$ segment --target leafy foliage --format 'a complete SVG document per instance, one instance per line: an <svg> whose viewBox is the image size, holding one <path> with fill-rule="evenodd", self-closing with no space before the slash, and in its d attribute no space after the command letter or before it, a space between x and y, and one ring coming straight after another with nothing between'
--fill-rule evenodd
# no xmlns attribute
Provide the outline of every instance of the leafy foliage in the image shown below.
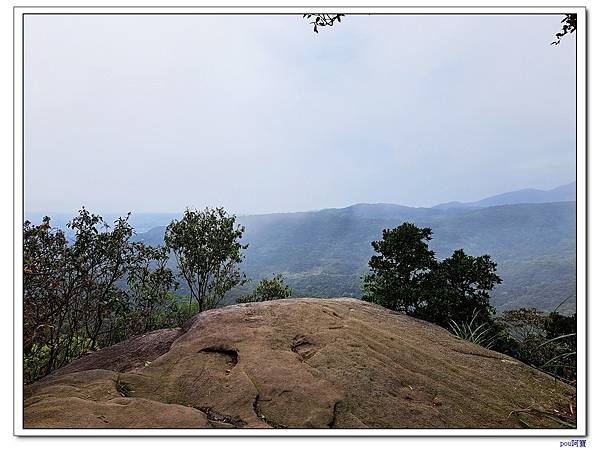
<svg viewBox="0 0 600 450"><path fill-rule="evenodd" d="M381 305L393 310L412 313L422 301L423 286L427 275L435 264L434 252L429 250L427 242L431 240L431 228L419 228L410 223L405 223L396 228L383 230L383 240L372 242L373 250L380 254L372 256L369 263L372 272L365 276L364 288L365 292L364 299Z"/></svg>
<svg viewBox="0 0 600 450"><path fill-rule="evenodd" d="M67 224L73 240L69 241L62 230L52 228L49 217L45 217L38 226L26 221L23 226L24 324L23 333L25 381L30 382L47 374L85 353L116 343L123 339L158 328L179 326L198 309L183 308L175 293L177 282L171 269L167 267L168 252L165 246L154 247L132 240L134 233L127 217L117 219L111 228L102 218L82 208L77 216Z"/></svg>
<svg viewBox="0 0 600 450"><path fill-rule="evenodd" d="M490 291L502 281L496 274L496 265L491 259L489 255L474 257L466 254L463 249L458 249L450 256L434 266L427 276L425 283L425 296L416 309L415 315L442 326L446 326L451 322L464 322L471 315L476 324L489 323L495 311L490 302Z"/></svg>
<svg viewBox="0 0 600 450"><path fill-rule="evenodd" d="M489 255L475 257L468 255L461 249L455 250L451 256L438 262L428 246L432 233L431 228L419 228L412 224L405 223L392 230L383 230L383 240L373 242L373 249L380 254L372 257L369 263L372 272L365 277L365 299L445 327L460 338L481 346L499 351L567 380L576 380L576 314L566 316L558 313L558 309L570 298L565 298L551 313L545 313L534 308L523 308L503 312L500 316L494 318L495 310L490 303L490 291L503 281L496 274L496 265Z"/></svg>
<svg viewBox="0 0 600 450"><path fill-rule="evenodd" d="M251 279L259 280L280 272L286 273L286 281L296 296L337 297L343 296L361 298L363 285L362 275L368 270L368 262L373 253L371 242L380 239L383 228L393 228L404 222L411 222L420 227L431 227L435 232L435 238L428 244L439 259L450 257L455 249L462 248L469 255L489 254L497 265L497 273L504 282L491 291L491 303L500 311L528 305L548 312L553 309L557 297L574 296L564 305L564 311L574 311L576 274L575 269L575 202L560 203L524 204L488 207L480 209L460 209L412 208L395 205L356 205L346 208L299 213L271 214L238 217L239 222L245 226L244 241L251 244L240 267ZM152 231L140 234L139 238L154 245L162 244L165 227L158 227ZM250 286L233 288L224 298L223 304L235 303L236 298L251 291Z"/></svg>
<svg viewBox="0 0 600 450"><path fill-rule="evenodd" d="M449 320L450 330L453 334L460 338L481 346L487 348L491 348L495 343L497 336L494 332L492 327L489 322L482 322L477 327L479 311L474 311L470 319L470 320L458 324L452 319Z"/></svg>
<svg viewBox="0 0 600 450"><path fill-rule="evenodd" d="M550 44L552 45L558 45L563 37L569 33L573 33L577 27L577 14L565 14L565 16L562 20L563 25L561 31L555 35L557 39Z"/></svg>
<svg viewBox="0 0 600 450"><path fill-rule="evenodd" d="M67 226L74 232L74 242L70 245L62 231L52 229L49 218L45 217L40 225L34 227L28 220L24 224L24 350L26 357L40 351L46 353L45 364L36 376L44 375L77 357L85 350L79 343L85 341L88 348L96 348L113 342L118 315L127 302L127 295L115 285L125 275L132 253L129 244L133 231L127 222L127 217L116 220L112 230L101 218L82 208L79 213Z"/></svg>
<svg viewBox="0 0 600 450"><path fill-rule="evenodd" d="M360 272L364 272L370 247L379 253L371 258L375 269L365 277L365 295L386 306L438 323L461 337L508 354L564 378L573 379L576 375L576 315L560 315L557 308L548 314L531 308L511 311L494 318L489 293L500 282L494 261L488 256L470 257L463 249L450 252L454 243L473 251L493 250L505 264L504 268L524 277L518 282L529 287L535 280L528 273L538 275L550 293L563 283L568 264L554 263L553 255L570 255L573 241L573 203L537 205L516 205L467 211L439 211L383 205L360 205L342 210L246 217L250 235L222 210L186 211L182 220L171 223L171 246L163 245L164 227L137 240L126 216L109 225L83 208L65 231L53 229L47 216L37 226L24 222L24 354L26 382L33 381L85 353L156 328L177 327L204 308L217 306L227 292L232 301L260 301L291 296L291 286L297 296L358 296L361 289ZM173 271L175 261L184 261L191 280L206 280L208 301L183 300L178 294L178 280ZM393 226L410 213L416 217L415 223L436 225L436 241L431 247L448 258L438 261L430 248L432 229L407 223L385 232L383 240L370 244L384 226ZM260 281L253 292L243 286L242 266L254 272L286 270L286 282L281 274ZM244 266L242 236L252 242L255 260ZM215 274L227 276L224 281L199 277L199 269L217 268ZM514 296L509 289L503 295ZM203 290L193 285L196 293Z"/></svg>
<svg viewBox="0 0 600 450"><path fill-rule="evenodd" d="M393 230L383 229L383 239L372 243L374 249L379 255L373 256L369 262L371 272L365 276L365 299L382 305L393 310L404 312L445 327L455 326L459 323L475 326L490 322L494 310L490 303L489 293L501 280L496 274L496 265L488 255L476 257L467 255L462 249L457 250L449 257L440 262L436 261L434 252L430 250L428 244L432 237L432 230L428 228L420 228L410 223L404 223Z"/></svg>
<svg viewBox="0 0 600 450"><path fill-rule="evenodd" d="M47 344L33 344L27 353L24 354L24 378L26 381L32 381L40 377L40 374L45 374L51 361L51 357L57 353L56 348L68 352L73 355L82 355L99 349L98 345L95 345L88 339L77 336L69 339L65 336L60 336L57 343L52 346Z"/></svg>
<svg viewBox="0 0 600 450"><path fill-rule="evenodd" d="M259 302L280 299L284 299L290 297L292 292L288 285L284 283L284 279L282 274L274 274L273 278L269 279L262 279L258 284L256 288L252 293L242 296L237 299L237 303Z"/></svg>
<svg viewBox="0 0 600 450"><path fill-rule="evenodd" d="M534 308L521 308L516 310L505 311L496 319L496 323L507 330L508 334L505 338L505 343L500 350L526 363L568 380L576 380L576 365L577 345L576 341L577 325L576 314L562 315L556 309L550 313L544 313Z"/></svg>
<svg viewBox="0 0 600 450"><path fill-rule="evenodd" d="M313 30L317 34L319 27L333 26L336 21L341 23L341 18L346 14L304 14L303 17L309 19L313 18L314 20L310 22L314 27Z"/></svg>
<svg viewBox="0 0 600 450"><path fill-rule="evenodd" d="M203 211L186 209L182 220L173 220L166 230L164 239L167 247L175 256L180 274L187 283L190 293L190 299L196 299L199 311L215 308L230 289L244 282L245 275L240 272L238 266L243 260L242 250L246 249L247 245L240 244L245 227L236 224L236 217L227 215L226 211L222 208L211 209L207 208Z"/></svg>
<svg viewBox="0 0 600 450"><path fill-rule="evenodd" d="M173 314L175 306L179 302L174 293L179 284L173 273L167 266L169 256L167 248L163 246L152 247L141 242L133 242L132 247L134 255L128 269L127 279L128 293L128 301L120 317L122 334L122 338L145 333L152 330L167 326L175 327L180 325L177 314Z"/></svg>

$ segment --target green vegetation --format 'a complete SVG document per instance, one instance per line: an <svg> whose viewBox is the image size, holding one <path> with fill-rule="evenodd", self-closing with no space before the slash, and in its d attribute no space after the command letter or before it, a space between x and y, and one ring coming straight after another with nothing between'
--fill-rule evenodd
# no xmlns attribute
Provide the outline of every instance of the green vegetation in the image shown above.
<svg viewBox="0 0 600 450"><path fill-rule="evenodd" d="M179 303L173 291L179 286L173 273L167 266L169 256L167 248L163 246L153 247L139 242L131 243L134 257L128 267L127 281L128 291L128 301L118 318L124 323L116 329L126 333L119 340L123 339L132 335L142 334L158 328L179 326L184 316L181 315Z"/></svg>
<svg viewBox="0 0 600 450"><path fill-rule="evenodd" d="M472 320L476 319L475 323L484 323L489 322L495 310L490 303L490 293L494 287L502 282L501 278L496 274L496 263L492 261L489 255L475 257L465 254L464 250L458 249L449 257L440 262L436 262L427 275L425 285L425 297L418 306L415 315L437 324L444 326L452 321L458 322L465 321L469 315L474 314Z"/></svg>
<svg viewBox="0 0 600 450"><path fill-rule="evenodd" d="M545 313L533 308L523 308L504 312L496 318L496 323L506 331L499 350L529 364L547 372L569 381L575 380L577 375L576 367L577 343L576 339L577 327L577 321L576 314L562 315L558 311L564 300L551 313Z"/></svg>
<svg viewBox="0 0 600 450"><path fill-rule="evenodd" d="M346 297L362 298L362 277L368 270L368 262L373 253L371 241L381 239L382 229L393 228L404 222L410 222L421 228L430 226L435 232L435 237L428 247L441 259L451 256L455 249L461 248L469 255L490 255L497 265L497 275L504 281L491 292L491 304L499 311L524 307L534 307L543 311L551 311L557 299L572 296L562 309L569 312L575 312L575 202L558 202L487 207L482 209L464 209L442 210L434 208L411 208L394 205L357 205L347 208L311 212L237 217L245 229L243 241L251 244L240 267L249 278L256 280L269 277L274 273L286 273L286 283L293 289L295 296ZM145 242L162 245L164 226L137 236ZM222 304L233 304L238 296L249 293L250 287L233 288L225 297Z"/></svg>
<svg viewBox="0 0 600 450"><path fill-rule="evenodd" d="M117 219L112 230L101 218L83 209L68 225L75 235L74 243L69 244L63 232L51 228L49 218L45 217L40 225L34 226L28 221L24 223L23 235L24 239L24 360L31 363L24 372L33 379L47 374L85 352L113 343L123 334L118 326L128 327L129 323L120 321L122 312L127 309L128 299L124 292L117 287L117 282L124 277L135 256L135 250L129 245L133 231L126 219Z"/></svg>
<svg viewBox="0 0 600 450"><path fill-rule="evenodd" d="M364 299L381 305L437 324L447 328L458 323L464 323L470 326L488 323L495 310L490 304L490 291L502 281L496 274L496 265L488 255L476 257L467 255L462 249L457 250L449 257L440 262L436 260L434 252L428 248L432 237L432 230L428 228L420 228L411 223L405 223L391 230L384 228L382 240L373 242L372 246L376 254L369 261L370 273L365 276Z"/></svg>
<svg viewBox="0 0 600 450"><path fill-rule="evenodd" d="M567 380L576 379L576 316L572 312L573 297L562 303L568 315L559 314L557 307L549 314L513 299L521 309L506 309L497 316L492 305L493 293L498 290L501 266L531 292L538 276L549 298L574 287L570 269L574 241L573 202L535 205L513 205L476 210L408 208L391 205L359 205L341 210L246 217L249 233L221 208L201 211L186 210L182 219L173 221L169 226L136 236L128 217L115 219L113 226L83 208L64 230L53 229L47 216L37 226L24 222L24 342L25 382L32 382L86 353L155 329L181 326L190 316L223 303L264 301L295 296L333 297L338 296L360 297L363 286L365 299L443 326L461 338L507 354ZM249 268L252 275L270 271L251 291L243 273ZM488 255L470 256L467 251L490 248L495 248L494 261ZM365 250L365 238L380 235L383 228L383 239L367 243L373 250ZM407 214L417 218L414 222L397 225ZM436 224L436 240L432 242L432 230L421 223ZM451 243L464 244L460 250L452 250ZM503 282L504 295L512 295ZM436 260L436 254L447 255L444 259Z"/></svg>
<svg viewBox="0 0 600 450"><path fill-rule="evenodd" d="M283 274L274 274L273 278L269 279L262 279L258 284L255 290L249 294L241 296L237 299L237 303L261 302L270 300L283 299L290 297L292 292L290 288L284 283Z"/></svg>
<svg viewBox="0 0 600 450"><path fill-rule="evenodd" d="M414 314L424 300L427 288L429 275L436 263L433 251L429 250L428 243L431 239L432 232L430 228L419 228L409 222L401 225L391 230L383 229L383 240L372 242L374 251L380 254L371 257L369 264L371 272L365 276L364 291L364 299L381 305L393 310Z"/></svg>
<svg viewBox="0 0 600 450"><path fill-rule="evenodd" d="M31 382L61 367L81 355L116 343L124 339L156 329L180 326L194 314L217 305L225 292L240 282L241 275L237 268L244 247L238 242L244 229L234 228L235 217L228 217L222 209L185 212L183 219L172 223L166 237L167 246L153 246L133 240L134 230L128 222L129 216L117 219L112 227L101 218L83 208L67 226L73 239L69 241L63 231L51 227L50 218L46 216L37 227L26 221L23 226L24 250L24 346L25 382ZM179 282L168 265L170 250L176 255L181 275L191 284L196 302L183 302L176 293Z"/></svg>
<svg viewBox="0 0 600 450"><path fill-rule="evenodd" d="M496 343L497 337L493 332L493 328L489 322L480 323L477 327L479 312L474 310L470 320L459 323L452 319L449 320L449 329L453 334L462 339L468 341L486 348L491 348Z"/></svg>
<svg viewBox="0 0 600 450"><path fill-rule="evenodd" d="M60 335L56 341L49 344L43 344L33 343L24 355L24 379L26 383L33 381L48 373L50 369L52 363L56 361L56 355L65 354L72 355L64 361L65 363L79 356L99 349L98 345L93 344L89 338L83 338L79 336L74 336L68 337L65 335Z"/></svg>
<svg viewBox="0 0 600 450"><path fill-rule="evenodd" d="M449 257L440 262L436 261L434 252L428 249L433 234L431 228L420 228L410 223L405 223L391 230L384 229L382 240L373 242L372 246L377 254L371 258L369 264L371 271L365 278L365 300L377 303L395 311L400 311L446 328L458 337L484 347L503 352L540 369L567 380L576 380L576 315L565 316L558 313L558 309L566 302L568 297L549 314L530 308L506 311L497 316L490 302L490 291L503 281L496 275L496 265L488 255L476 257L467 255L462 249L457 250Z"/></svg>
<svg viewBox="0 0 600 450"><path fill-rule="evenodd" d="M193 298L197 303L199 312L214 308L219 305L225 294L234 287L244 282L243 275L239 270L238 266L243 260L242 250L248 247L240 243L245 227L235 224L235 216L228 216L223 208L210 209L206 208L203 212L186 209L183 217L180 221L175 220L167 227L164 238L166 246L175 256L179 273L188 285L190 297L190 304Z"/></svg>

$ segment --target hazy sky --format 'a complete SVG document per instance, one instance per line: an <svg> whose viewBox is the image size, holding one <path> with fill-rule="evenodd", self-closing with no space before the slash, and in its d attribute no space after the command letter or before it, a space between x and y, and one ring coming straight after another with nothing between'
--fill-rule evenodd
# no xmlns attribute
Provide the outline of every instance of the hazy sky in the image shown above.
<svg viewBox="0 0 600 450"><path fill-rule="evenodd" d="M346 206L361 202L388 202L422 207L453 200L469 201L506 191L528 187L546 189L575 180L575 35L568 35L559 46L548 45L560 27L560 16L351 16L316 35L302 16L54 16L25 16L25 211L71 212L83 205L96 212L179 212L186 207L223 206L235 213L294 211Z"/></svg>

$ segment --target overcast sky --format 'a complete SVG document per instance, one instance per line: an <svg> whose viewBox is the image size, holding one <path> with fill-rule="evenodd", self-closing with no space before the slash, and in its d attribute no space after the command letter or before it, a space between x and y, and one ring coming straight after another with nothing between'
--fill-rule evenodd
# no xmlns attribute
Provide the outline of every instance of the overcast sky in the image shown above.
<svg viewBox="0 0 600 450"><path fill-rule="evenodd" d="M549 45L560 26L560 16L350 16L316 35L302 16L26 16L25 20L25 207L28 212L73 212L83 205L98 213L151 212L178 212L187 207L221 206L237 214L310 210L377 201L424 207L453 200L470 201L502 192L528 187L546 189L575 180L575 35L566 36L558 47Z"/></svg>

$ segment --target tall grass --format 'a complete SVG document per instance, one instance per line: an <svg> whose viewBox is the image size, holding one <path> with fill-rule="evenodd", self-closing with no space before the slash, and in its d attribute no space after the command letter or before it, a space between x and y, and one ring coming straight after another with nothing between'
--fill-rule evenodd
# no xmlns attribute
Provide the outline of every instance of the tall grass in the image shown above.
<svg viewBox="0 0 600 450"><path fill-rule="evenodd" d="M451 319L449 320L450 331L456 336L464 340L468 341L486 348L491 348L494 344L497 338L497 334L494 334L491 325L485 322L477 326L477 319L479 315L479 311L474 311L469 321L463 322L459 324L455 321Z"/></svg>

